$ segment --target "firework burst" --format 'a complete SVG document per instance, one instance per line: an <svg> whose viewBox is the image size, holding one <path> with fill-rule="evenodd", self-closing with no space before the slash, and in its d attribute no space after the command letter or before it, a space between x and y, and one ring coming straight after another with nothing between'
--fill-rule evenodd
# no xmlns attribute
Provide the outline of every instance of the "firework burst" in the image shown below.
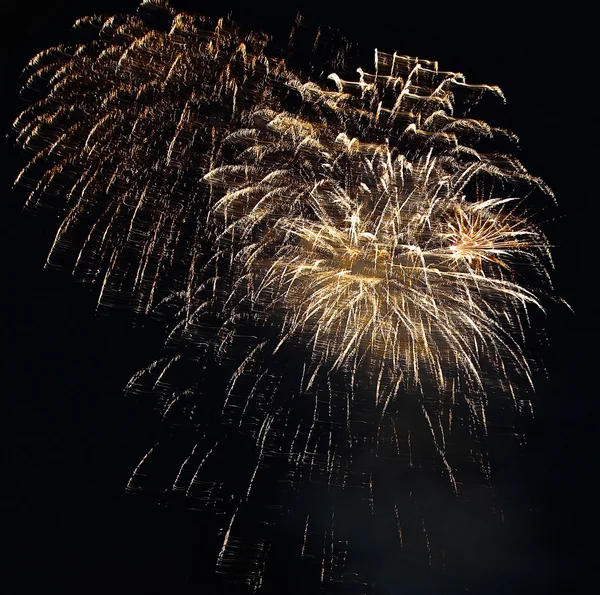
<svg viewBox="0 0 600 595"><path fill-rule="evenodd" d="M481 359L497 361L508 355L522 372L529 375L527 362L511 334L527 304L542 307L534 293L513 281L512 265L517 261L526 262L543 277L547 276L542 263L548 250L545 238L531 223L505 208L515 199L497 199L469 202L452 187L455 181L431 154L412 165L379 145L373 155L358 150L348 167L356 185L349 190L334 179L313 174L315 169L329 170L331 156L316 152L311 176L293 178L279 169L265 175L257 185L244 183L242 189L230 191L214 208L226 213L242 199L246 207L226 229L226 233L240 236L238 241L246 245L235 257L243 272L237 283L247 292L255 316L282 319L282 342L290 335L302 335L319 362L353 371L360 360L368 359L379 376L397 385L404 377L416 384L425 376L433 376L440 392L447 388L448 375L458 371L472 388L484 389L479 371ZM255 233L257 224L269 231ZM253 194L257 203L247 204ZM296 179L302 180L299 188L293 184Z"/></svg>
<svg viewBox="0 0 600 595"><path fill-rule="evenodd" d="M195 438L177 451L156 444L141 461L128 484L129 492L147 491L150 476L159 494L185 498L191 507L210 512L221 540L216 552L217 572L253 591L260 589L279 536L273 528L287 511L300 508L301 559L318 569L315 580L331 591L352 582L368 590L374 573L358 564L360 579L348 579L354 537L348 527L355 512L393 529L401 549L419 534L430 565L444 557L431 541L431 532L398 470L426 470L461 495L469 479L489 487L491 468L486 448L489 424L510 425L506 414L523 408L516 389L522 378L531 385L532 372L523 346L529 307L542 308L539 289L548 286L549 243L521 206L522 188L551 192L510 154L493 149L497 140L514 141L512 133L464 116L485 93L503 97L498 87L467 84L461 74L439 70L436 62L375 51L374 72L346 78L343 51L318 52L324 38L318 31L313 46L321 68L339 69L323 80L292 69L263 33L245 32L234 23L177 12L165 2L145 1L141 7L162 7L163 27L151 27L142 16L89 17L76 26L97 28L101 34L90 43L44 51L31 62L26 89L42 87L46 95L17 118L18 143L36 153L18 180L32 189L29 202L57 205L66 213L48 259L101 286L99 304L173 316L168 354L134 376L127 389L155 393L169 427L192 427ZM247 465L237 478L223 478L233 439L251 443ZM177 460L175 475L152 470L157 459ZM490 405L489 389L509 395L497 409Z"/></svg>

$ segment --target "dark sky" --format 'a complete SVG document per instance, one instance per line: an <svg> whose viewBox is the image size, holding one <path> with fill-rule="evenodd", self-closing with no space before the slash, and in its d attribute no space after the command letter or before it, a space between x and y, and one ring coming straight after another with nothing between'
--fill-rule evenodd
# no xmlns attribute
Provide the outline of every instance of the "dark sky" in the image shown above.
<svg viewBox="0 0 600 595"><path fill-rule="evenodd" d="M519 519L502 547L511 549L473 593L576 593L591 583L595 548L596 417L598 413L596 381L597 310L593 310L598 280L592 227L598 215L594 166L588 163L597 149L594 92L597 76L584 14L572 3L562 12L547 6L534 13L521 4L481 3L477 8L450 2L440 9L429 3L405 2L305 2L272 8L271 3L223 1L219 9L247 26L261 28L285 41L297 8L311 21L336 27L365 51L375 48L439 60L443 68L464 72L468 81L500 85L509 104L493 112L496 124L513 129L521 139L521 158L529 171L544 178L559 199L540 216L554 245L556 290L577 312L549 303L547 322L549 346L544 352L549 379L539 378L535 420L524 452L499 471L501 480L522 502ZM77 283L66 274L42 270L57 224L56 215L23 213L24 192L10 187L25 159L9 139L2 139L2 185L3 202L2 231L2 410L4 453L2 501L4 546L9 552L8 571L0 575L7 594L52 593L186 593L186 578L199 551L202 529L186 511L164 509L124 496L122 487L157 431L150 407L126 401L120 391L131 375L158 354L163 338L160 324L133 325L128 316L95 316L96 290ZM2 91L1 129L6 132L23 105L18 95L20 69L38 50L67 39L73 19L93 12L135 9L136 1L12 1L0 4ZM189 1L175 4L217 15L217 7Z"/></svg>

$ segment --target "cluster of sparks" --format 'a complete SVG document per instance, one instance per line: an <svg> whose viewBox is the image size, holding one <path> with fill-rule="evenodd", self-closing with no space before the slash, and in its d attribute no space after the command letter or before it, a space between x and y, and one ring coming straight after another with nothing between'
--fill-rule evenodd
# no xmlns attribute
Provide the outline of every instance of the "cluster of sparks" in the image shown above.
<svg viewBox="0 0 600 595"><path fill-rule="evenodd" d="M246 245L236 257L244 274L239 280L252 303L253 315L271 317L276 310L282 320L282 341L293 335L302 335L316 360L335 369L341 367L352 371L365 359L381 378L392 379L397 386L404 378L417 384L425 377L432 377L440 390L447 389L448 371L457 370L467 383L483 390L479 369L483 352L497 363L508 354L525 374L530 374L519 345L504 328L518 323L520 313L527 304L540 305L535 295L512 279L510 262L517 257L537 267L546 247L544 237L525 220L504 209L513 199L494 199L470 202L452 187L452 181L430 152L417 163L408 164L401 158L394 159L387 147L368 148L362 153L356 141L349 159L346 145L334 156L321 152L306 156L308 165L324 169L342 158L359 183L351 188L311 170L309 176L290 178L289 172L269 164L268 173L259 170L258 181L244 179L239 190L234 181L227 180L229 192L215 206L226 213L243 200L242 212L225 230L240 236ZM269 223L256 241L246 240L266 218ZM230 167L225 166L207 174L210 181ZM292 200L296 205L267 204L274 199ZM293 140L300 146L306 139ZM249 203L253 194L258 203ZM286 213L297 209L306 213Z"/></svg>
<svg viewBox="0 0 600 595"><path fill-rule="evenodd" d="M231 370L218 415L223 428L236 424L253 436L259 453L246 491L225 525L217 564L232 566L235 526L269 452L285 452L301 478L305 468L314 482L323 437L322 483L343 488L360 474L373 509L373 473L352 468L357 449L367 447L375 457L392 445L401 457L399 421L407 398L417 403L443 472L457 492L456 467L448 458L452 413L465 403L477 435L487 433L486 393L491 383L514 397L513 377L532 378L523 347L528 307L542 307L530 280L548 285L549 244L522 208L518 190L535 187L550 193L540 180L530 176L514 156L487 149L500 137L513 143L514 135L478 120L459 116L486 94L503 96L497 87L467 84L461 74L441 71L435 62L376 51L374 73L360 69L352 81L333 73L325 80L290 68L263 33L246 33L230 22L177 12L165 2L145 0L143 9L160 8L165 27L153 28L140 16L88 17L76 24L99 29L96 41L46 50L33 60L26 90L45 86L47 97L29 107L15 122L19 143L37 153L18 179L32 188L30 202L60 205L66 213L49 256L50 263L71 267L78 276L101 284L100 304L147 313L175 306L177 322L170 337L214 354L215 361L235 361L246 336L259 337L247 344L240 363L219 364ZM152 364L153 389L165 389L165 416L183 408L191 421L197 406L182 405L196 390L175 391L165 380L182 358L181 354ZM205 447L196 444L179 469L171 490L189 493L220 440L212 444L205 433ZM286 383L283 351L300 354L298 395L315 403L305 432L306 414L294 410L293 398L270 399ZM257 554L251 571L238 572L254 591L262 585L265 561ZM336 50L318 58L323 66L345 70L345 52ZM129 488L137 490L151 449L134 474ZM373 432L362 438L356 416L372 420ZM402 546L403 539L397 499L391 507ZM319 414L322 387L327 387L328 414ZM415 439L408 427L405 433L412 467ZM206 483L213 502L219 482ZM302 551L304 557L310 518L307 514ZM478 460L487 478L488 464L484 453ZM318 31L313 47L316 57L322 35ZM130 386L139 385L146 371L135 376ZM324 556L320 582L326 581ZM242 390L245 376L253 380Z"/></svg>

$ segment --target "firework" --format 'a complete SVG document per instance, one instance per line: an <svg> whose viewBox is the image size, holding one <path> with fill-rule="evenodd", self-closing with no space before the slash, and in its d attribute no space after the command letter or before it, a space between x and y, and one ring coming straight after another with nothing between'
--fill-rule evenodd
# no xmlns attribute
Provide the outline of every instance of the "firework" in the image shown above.
<svg viewBox="0 0 600 595"><path fill-rule="evenodd" d="M532 371L523 347L529 307L541 308L540 291L548 286L549 243L521 205L522 188L551 192L510 154L493 149L497 141L514 142L512 133L463 116L485 93L503 97L498 87L467 84L461 74L440 70L435 62L376 51L373 72L359 68L357 76L346 75L344 51L321 51L324 37L317 31L313 59L334 72L322 80L292 67L264 33L245 32L232 22L176 12L166 2L145 2L142 7L162 7L163 27L151 27L142 16L89 17L76 24L100 30L95 41L43 51L31 63L26 89L44 88L45 96L16 119L19 144L36 152L18 180L31 188L30 204L55 204L65 212L48 260L100 285L99 304L171 317L170 353L133 377L127 389L156 393L164 419L173 427L192 427L193 439L153 446L134 472L127 490L169 493L210 514L221 539L216 555L218 572L254 591L260 589L280 536L274 528L287 510L302 509L300 557L325 589L352 583L365 588L374 572L359 566L360 579L348 579L352 545L361 538L348 529L353 515L363 514L392 533L402 549L418 534L430 565L443 558L400 470L421 470L443 479L456 496L469 492L469 484L490 486L491 463L486 448L489 424L510 425L512 413L524 407L518 386L532 383ZM249 446L239 478L223 478L223 461ZM180 462L173 477L153 467L163 458ZM489 391L509 396L494 405Z"/></svg>
<svg viewBox="0 0 600 595"><path fill-rule="evenodd" d="M529 376L527 363L509 331L519 324L519 315L528 303L541 307L534 293L514 281L511 268L516 259L529 264L544 278L543 260L547 249L546 240L532 224L505 208L515 199L498 197L469 203L461 192L465 174L453 175L430 154L409 164L403 156L393 156L387 147L377 146L362 151L355 141L350 159L346 143L340 151L323 154L320 142L315 154L304 157L305 174L294 176L272 164L259 182L242 181L240 190L230 181L230 192L214 207L227 213L242 199L247 208L225 229L247 244L236 256L244 273L239 278L255 316L282 319L282 341L292 334L301 334L320 363L350 370L366 357L381 378L419 383L426 376L434 377L440 391L447 388L448 370L458 370L473 388L484 388L479 372L483 351L493 361L508 354L520 370ZM344 176L322 175L319 169L328 172L342 159L354 179L349 184ZM251 196L257 196L257 204L247 205ZM255 234L257 224L269 230ZM208 175L209 180L226 167ZM287 204L276 204L282 196Z"/></svg>

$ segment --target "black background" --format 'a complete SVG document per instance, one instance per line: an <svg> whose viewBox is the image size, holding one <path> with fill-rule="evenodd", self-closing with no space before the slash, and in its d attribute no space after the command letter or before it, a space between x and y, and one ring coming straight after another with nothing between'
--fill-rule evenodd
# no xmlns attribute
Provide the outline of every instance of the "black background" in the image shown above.
<svg viewBox="0 0 600 595"><path fill-rule="evenodd" d="M464 72L468 81L501 85L509 104L493 111L494 123L514 130L521 139L520 157L530 172L542 177L554 190L560 206L549 206L540 216L554 245L556 290L576 311L548 303L547 327L550 344L543 352L549 378L539 378L535 420L525 451L497 473L522 505L503 542L497 544L497 564L483 570L465 565L477 578L472 593L575 593L592 583L597 531L595 517L597 382L596 342L598 261L594 228L598 220L597 169L592 161L597 150L596 73L588 16L573 2L559 10L548 4L534 11L521 4L482 3L478 5L386 2L303 2L286 6L226 0L219 6L189 1L174 4L213 15L230 12L243 25L264 29L285 43L297 9L312 22L335 26L365 51L373 48L439 60L443 68ZM96 290L73 281L67 274L42 270L56 227L58 214L38 215L22 211L26 192L10 188L25 158L8 137L2 143L1 291L3 348L0 405L4 463L1 476L3 561L9 565L0 580L6 593L162 593L197 592L188 579L202 550L202 529L192 513L162 508L125 496L123 489L132 469L151 444L157 428L151 407L127 401L120 391L132 374L159 354L164 337L160 324L134 322L127 316L96 316ZM69 39L71 22L84 14L135 10L136 1L37 1L25 0L0 3L3 91L0 127L5 132L24 105L18 95L20 69L38 50ZM397 593L411 593L400 581ZM444 594L457 592L450 583Z"/></svg>

